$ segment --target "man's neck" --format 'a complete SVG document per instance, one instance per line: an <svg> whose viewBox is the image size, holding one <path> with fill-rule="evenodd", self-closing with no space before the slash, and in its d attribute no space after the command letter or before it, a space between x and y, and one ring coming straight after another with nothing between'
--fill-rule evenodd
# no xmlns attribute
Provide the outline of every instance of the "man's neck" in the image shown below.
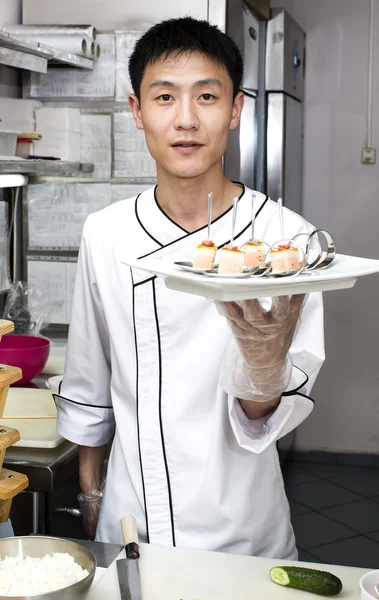
<svg viewBox="0 0 379 600"><path fill-rule="evenodd" d="M158 169L157 201L162 210L177 224L189 232L195 231L208 223L208 194L212 192L213 196L212 203L212 220L214 220L226 211L233 204L233 197L241 195L242 188L228 180L224 175L221 166L215 173L208 173L198 178L186 179L180 179Z"/></svg>

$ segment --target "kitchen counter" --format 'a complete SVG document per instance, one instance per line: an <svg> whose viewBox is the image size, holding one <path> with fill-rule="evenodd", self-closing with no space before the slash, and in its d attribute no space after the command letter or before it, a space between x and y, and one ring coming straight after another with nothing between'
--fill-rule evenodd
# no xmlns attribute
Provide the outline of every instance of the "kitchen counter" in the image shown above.
<svg viewBox="0 0 379 600"><path fill-rule="evenodd" d="M282 587L272 583L269 576L270 568L274 566L299 565L320 570L327 570L341 579L343 586L342 592L336 597L345 600L359 600L359 580L369 569L262 558L232 555L223 553L198 551L141 544L140 573L143 600L304 600L311 600L318 597L305 592ZM120 600L116 565L114 561L90 592L87 600L102 600L108 596L114 600ZM119 558L126 557L123 550Z"/></svg>

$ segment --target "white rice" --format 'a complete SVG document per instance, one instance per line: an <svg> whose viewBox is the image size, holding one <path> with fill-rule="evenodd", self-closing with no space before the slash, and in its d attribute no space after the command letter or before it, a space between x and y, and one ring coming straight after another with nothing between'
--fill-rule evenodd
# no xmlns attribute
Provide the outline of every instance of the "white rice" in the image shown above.
<svg viewBox="0 0 379 600"><path fill-rule="evenodd" d="M46 555L42 558L37 558L27 557L23 559L11 557L6 557L0 561L0 595L19 596L28 596L37 594L41 594L67 587L85 578L90 573L77 564L72 556L67 553L54 553L51 555Z"/></svg>

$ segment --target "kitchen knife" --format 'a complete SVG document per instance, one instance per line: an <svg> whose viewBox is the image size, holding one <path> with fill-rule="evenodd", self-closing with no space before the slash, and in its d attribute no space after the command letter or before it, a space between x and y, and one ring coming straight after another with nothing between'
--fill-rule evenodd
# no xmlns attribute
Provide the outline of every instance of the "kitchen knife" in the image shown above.
<svg viewBox="0 0 379 600"><path fill-rule="evenodd" d="M140 558L137 526L135 518L131 516L126 516L121 519L121 526L127 559L120 559L116 561L121 600L142 600L139 569L139 556Z"/></svg>

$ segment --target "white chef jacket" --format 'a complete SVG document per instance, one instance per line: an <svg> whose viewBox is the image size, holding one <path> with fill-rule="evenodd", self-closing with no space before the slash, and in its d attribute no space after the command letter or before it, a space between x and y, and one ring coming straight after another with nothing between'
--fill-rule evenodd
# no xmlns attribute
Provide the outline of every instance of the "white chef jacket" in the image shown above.
<svg viewBox="0 0 379 600"><path fill-rule="evenodd" d="M136 517L141 541L159 544L260 556L294 559L297 553L276 445L277 440L298 426L312 411L314 403L308 396L324 358L322 294L310 294L303 310L301 324L291 349L294 366L292 380L277 409L268 418L250 421L234 398L228 397L218 383L224 350L231 341L231 330L212 302L205 298L167 289L162 279L128 265L128 259L145 256L178 260L192 258L195 248L206 236L206 227L190 233L171 220L157 203L154 187L133 198L119 202L89 216L84 228L78 263L64 377L59 394L55 395L58 412L57 429L62 436L78 445L101 446L113 440L104 495L96 539L105 542L122 543L120 518L129 513ZM277 205L256 191L257 196L256 237L271 244L280 239ZM236 225L236 243L243 244L250 236L252 191L241 185ZM211 236L219 248L230 241L232 212L230 208L213 222ZM286 236L313 229L302 217L284 208Z"/></svg>

